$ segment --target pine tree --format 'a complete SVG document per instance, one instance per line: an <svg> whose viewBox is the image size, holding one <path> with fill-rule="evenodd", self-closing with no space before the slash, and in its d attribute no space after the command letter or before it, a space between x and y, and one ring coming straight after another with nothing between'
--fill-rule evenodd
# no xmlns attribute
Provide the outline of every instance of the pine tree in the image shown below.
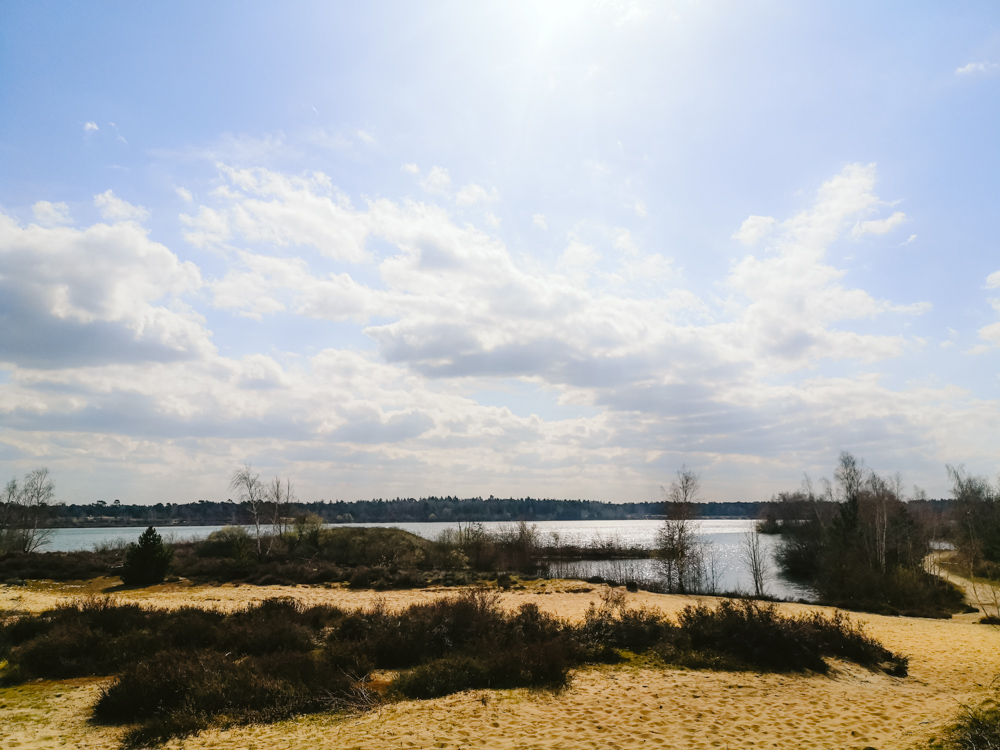
<svg viewBox="0 0 1000 750"><path fill-rule="evenodd" d="M161 537L151 525L142 534L139 538L138 543L131 543L128 548L124 565L121 574L122 580L126 585L159 583L163 581L172 558L172 551L163 544Z"/></svg>

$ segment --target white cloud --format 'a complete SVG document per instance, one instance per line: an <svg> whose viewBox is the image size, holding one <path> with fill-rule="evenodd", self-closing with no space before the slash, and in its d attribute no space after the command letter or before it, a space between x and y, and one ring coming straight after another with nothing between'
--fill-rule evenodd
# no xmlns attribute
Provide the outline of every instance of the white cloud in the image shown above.
<svg viewBox="0 0 1000 750"><path fill-rule="evenodd" d="M38 201L32 207L33 214L39 225L46 227L52 227L60 225L73 223L69 213L68 205L64 202L54 203L47 201Z"/></svg>
<svg viewBox="0 0 1000 750"><path fill-rule="evenodd" d="M979 334L981 338L994 344L1000 346L1000 322L996 322L980 329ZM980 353L984 350L978 347L971 353Z"/></svg>
<svg viewBox="0 0 1000 750"><path fill-rule="evenodd" d="M98 131L99 129L98 125L95 122L89 121L84 124L83 128L85 132L89 132Z"/></svg>
<svg viewBox="0 0 1000 750"><path fill-rule="evenodd" d="M1000 288L1000 270L992 273L987 277L986 284L986 288L993 289Z"/></svg>
<svg viewBox="0 0 1000 750"><path fill-rule="evenodd" d="M187 189L183 187L176 187L175 192L184 202L189 203L193 202L193 197L191 192Z"/></svg>
<svg viewBox="0 0 1000 750"><path fill-rule="evenodd" d="M417 164L413 163L404 163L401 168L402 170L415 175L419 173L419 168Z"/></svg>
<svg viewBox="0 0 1000 750"><path fill-rule="evenodd" d="M132 221L141 222L149 218L150 214L148 210L141 206L133 205L115 196L111 189L94 196L94 204L99 210L104 219L110 221Z"/></svg>
<svg viewBox="0 0 1000 750"><path fill-rule="evenodd" d="M571 238L570 242L558 259L557 267L578 284L585 281L591 268L600 260L601 256L592 246L586 244L575 238Z"/></svg>
<svg viewBox="0 0 1000 750"><path fill-rule="evenodd" d="M751 245L755 244L761 239L771 233L777 224L776 220L772 217L751 215L741 225L738 231L732 237L745 244Z"/></svg>
<svg viewBox="0 0 1000 750"><path fill-rule="evenodd" d="M204 220L186 218L185 221L199 230L210 229L206 236L195 235L195 241L211 241L214 237L226 239L230 231L250 242L287 246L303 246L315 248L328 257L355 263L365 261L370 256L364 245L369 231L362 218L352 210L349 199L333 187L329 177L322 173L314 172L298 177L291 177L264 169L235 169L223 166L221 171L231 184L222 186L216 193L227 205L216 210L203 208L199 214Z"/></svg>
<svg viewBox="0 0 1000 750"><path fill-rule="evenodd" d="M109 122L108 124L115 132L116 136L116 140L122 143L127 144L127 140L121 134L117 126L114 122Z"/></svg>
<svg viewBox="0 0 1000 750"><path fill-rule="evenodd" d="M296 258L290 259L240 252L241 268L233 268L221 279L210 283L213 294L213 305L218 308L233 310L246 317L260 320L266 315L289 310L308 317L332 320L351 320L364 323L370 316L391 312L384 300L384 295L355 282L348 274L331 274L324 278L314 277L304 260Z"/></svg>
<svg viewBox="0 0 1000 750"><path fill-rule="evenodd" d="M533 215L532 220L533 225L538 228L543 230L547 230L547 223L546 218L543 214L537 213Z"/></svg>
<svg viewBox="0 0 1000 750"><path fill-rule="evenodd" d="M363 130L359 129L357 133L358 138L368 145L373 145L377 143L375 137Z"/></svg>
<svg viewBox="0 0 1000 750"><path fill-rule="evenodd" d="M616 238L614 244L614 248L627 255L634 256L638 254L638 250L633 241L629 230L620 228L616 230Z"/></svg>
<svg viewBox="0 0 1000 750"><path fill-rule="evenodd" d="M439 166L433 166L425 179L421 181L421 185L427 190L431 192L438 193L447 189L451 183L451 179L447 169Z"/></svg>
<svg viewBox="0 0 1000 750"><path fill-rule="evenodd" d="M646 206L644 201L639 200L635 202L634 207L633 207L636 214L640 217L647 217L647 211Z"/></svg>
<svg viewBox="0 0 1000 750"><path fill-rule="evenodd" d="M752 242L767 234L773 234L775 255L762 260L751 255L736 263L726 284L744 294L750 300L733 332L750 351L757 350L758 356L796 369L817 358L874 360L901 355L907 344L902 337L852 333L835 324L848 320L871 318L889 312L917 315L929 309L927 304L897 305L875 299L860 289L845 289L838 281L845 273L823 262L826 247L841 235L854 217L868 213L881 204L874 192L875 165L852 164L819 188L814 206L783 222L754 216L744 222L736 237ZM885 224L877 224L872 231L879 231Z"/></svg>
<svg viewBox="0 0 1000 750"><path fill-rule="evenodd" d="M12 300L24 300L17 313L25 318L17 324L35 331L37 354L24 353L16 339L0 346L0 350L9 349L3 359L21 354L29 358L43 355L57 360L90 339L97 348L116 339L118 329L103 324L123 324L132 342L174 352L207 351L211 346L199 320L174 300L201 287L200 273L192 263L182 262L164 246L149 239L141 226L129 222L111 225L97 224L83 230L30 226L20 229L14 220L0 213L0 293ZM60 345L60 336L73 337ZM47 343L45 335L55 337ZM126 347L124 340L116 346Z"/></svg>
<svg viewBox="0 0 1000 750"><path fill-rule="evenodd" d="M181 232L186 241L199 248L204 248L221 245L230 239L231 235L228 219L225 213L217 211L205 206L201 206L197 215L193 217L184 213L179 216L180 222L192 229Z"/></svg>
<svg viewBox="0 0 1000 750"><path fill-rule="evenodd" d="M456 196L455 200L458 205L465 206L473 205L479 202L495 202L499 197L495 188L488 192L485 188L473 183L470 183L461 188Z"/></svg>
<svg viewBox="0 0 1000 750"><path fill-rule="evenodd" d="M868 234L883 235L891 231L905 221L906 217L904 212L898 211L893 213L890 217L880 220L872 220L860 221L855 224L850 233L850 239L857 240Z"/></svg>
<svg viewBox="0 0 1000 750"><path fill-rule="evenodd" d="M500 218L491 212L487 210L484 214L484 218L488 226L494 229L498 229L502 223Z"/></svg>
<svg viewBox="0 0 1000 750"><path fill-rule="evenodd" d="M727 300L701 299L671 275L671 260L644 250L626 228L614 230L614 251L602 260L589 236L572 237L554 267L512 252L492 234L455 221L446 207L432 202L373 200L354 207L321 173L290 176L267 170L220 169L221 188L196 212L181 217L189 242L225 247L211 259L226 266L209 282L134 224L96 225L85 230L0 227L0 285L8 278L40 305L20 326L0 326L0 337L19 327L45 337L43 322L107 323L136 343L160 347L123 357L117 345L80 367L29 367L30 349L0 341L2 355L23 357L0 388L0 440L65 440L55 453L114 458L170 476L180 466L223 477L243 455L269 455L295 478L313 472L321 489L334 478L350 498L358 481L391 493L393 480L435 492L441 476L472 491L517 474L531 491L566 495L582 480L595 496L601 487L646 487L652 474L668 472L680 453L717 465L743 462L796 475L781 456L828 455L832 446L889 445L925 455L973 422L976 438L997 436L996 406L985 408L959 389L888 389L864 363L920 346L880 316L918 313L921 306L895 304L846 285L844 272L826 258L827 248L884 204L875 194L874 166L850 165L819 188L812 206L783 221L745 222L736 235L769 240L766 257L745 256L733 264L723 286ZM217 353L200 317L184 306L207 298L213 306L258 320L280 313L305 333L312 318L345 322L342 348L281 354L285 341L264 340L258 351L232 358ZM584 409L592 416L515 416L510 409L480 405L469 393L509 386L536 388L555 404ZM816 368L825 359L853 361L861 376L826 379ZM51 352L66 338L43 339ZM363 352L362 335L378 349Z"/></svg>
<svg viewBox="0 0 1000 750"><path fill-rule="evenodd" d="M992 72L1000 68L997 63L993 63L985 62L971 62L956 69L955 72L958 75L968 75Z"/></svg>

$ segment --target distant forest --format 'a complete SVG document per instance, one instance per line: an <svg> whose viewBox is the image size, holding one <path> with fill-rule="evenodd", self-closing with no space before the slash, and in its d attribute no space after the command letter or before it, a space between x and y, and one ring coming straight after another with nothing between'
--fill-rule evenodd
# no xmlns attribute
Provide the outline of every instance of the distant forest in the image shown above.
<svg viewBox="0 0 1000 750"><path fill-rule="evenodd" d="M670 514L670 504L662 502L616 503L582 500L565 500L525 498L461 498L449 497L378 499L348 502L340 501L295 502L288 509L291 517L314 514L328 523L487 522L660 519ZM63 504L49 506L47 525L57 527L171 525L212 525L243 524L251 522L249 510L238 503L200 500L196 502L146 505L99 502L85 505ZM756 519L765 517L772 502L699 502L694 505L700 518L711 519L731 518ZM938 514L948 511L953 500L921 500L908 503L914 510Z"/></svg>

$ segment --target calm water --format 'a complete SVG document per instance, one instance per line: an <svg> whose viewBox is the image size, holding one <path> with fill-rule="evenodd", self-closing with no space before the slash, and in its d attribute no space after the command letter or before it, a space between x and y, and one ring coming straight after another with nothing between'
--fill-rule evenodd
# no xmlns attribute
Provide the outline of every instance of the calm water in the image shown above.
<svg viewBox="0 0 1000 750"><path fill-rule="evenodd" d="M741 547L745 533L753 528L753 520L700 520L691 522L701 540L707 543L709 555L716 567L719 591L752 591L752 581L741 559ZM654 520L624 520L620 521L547 521L534 523L544 540L584 545L613 539L625 545L648 548L653 547L656 531L662 522ZM56 529L44 549L50 551L69 551L91 549L100 544L136 541L143 528L120 528ZM657 577L656 562L651 559L610 561L583 561L562 565L554 573L587 577L598 575L606 578L625 577L640 579ZM767 593L783 598L814 598L809 589L781 579L773 562L773 553L776 537L762 536L761 540L771 562L767 584ZM430 522L426 523L363 523L338 525L373 527L397 527L428 539L436 539L445 529L457 529L460 524L452 522ZM204 538L223 526L161 526L156 529L168 541L180 541ZM503 522L488 522L482 524L488 531L510 526Z"/></svg>

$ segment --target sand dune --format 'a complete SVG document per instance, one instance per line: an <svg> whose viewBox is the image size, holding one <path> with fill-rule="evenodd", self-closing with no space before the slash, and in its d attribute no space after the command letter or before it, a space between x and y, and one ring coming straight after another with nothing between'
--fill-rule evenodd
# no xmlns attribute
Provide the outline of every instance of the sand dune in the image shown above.
<svg viewBox="0 0 1000 750"><path fill-rule="evenodd" d="M561 691L474 691L435 700L397 703L359 716L316 715L271 725L208 732L168 746L193 750L212 748L642 748L908 748L921 743L951 720L962 703L976 702L984 697L994 676L1000 673L1000 629L976 624L973 614L943 621L857 615L888 647L911 656L909 678L893 678L841 663L828 677L600 667L576 671L569 687ZM103 680L76 680L57 683L38 683L0 691L0 748L114 747L118 730L88 726L86 716ZM328 602L350 607L371 605L377 593L320 587L193 587L167 585L119 593L122 598L163 606L196 605L228 609L270 596L290 596L308 603ZM572 582L540 582L504 595L508 607L528 600L563 617L578 619L604 588ZM0 608L37 611L90 590L101 589L101 583L75 588L55 584L0 588ZM641 593L628 595L630 602L674 612L695 599ZM385 592L384 601L393 608L448 594L449 590ZM805 611L814 607L783 605L788 611Z"/></svg>

